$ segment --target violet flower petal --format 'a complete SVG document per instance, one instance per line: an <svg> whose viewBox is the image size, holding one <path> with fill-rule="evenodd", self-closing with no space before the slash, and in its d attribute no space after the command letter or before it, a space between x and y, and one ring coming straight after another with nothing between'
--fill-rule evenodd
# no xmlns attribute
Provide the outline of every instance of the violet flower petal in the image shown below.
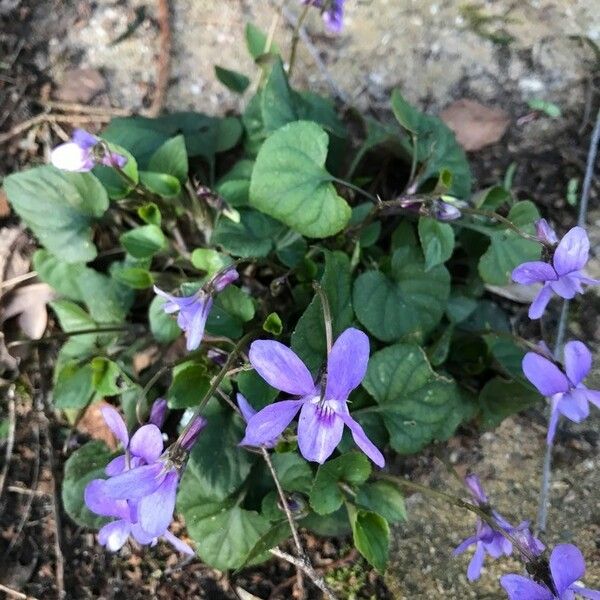
<svg viewBox="0 0 600 600"><path fill-rule="evenodd" d="M463 553L471 546L479 541L478 536L471 536L462 541L453 551L453 556L457 556Z"/></svg>
<svg viewBox="0 0 600 600"><path fill-rule="evenodd" d="M534 352L528 352L524 357L522 363L522 368L526 377L538 390L544 396L549 397L557 393L568 391L570 386L567 378L564 374L554 363Z"/></svg>
<svg viewBox="0 0 600 600"><path fill-rule="evenodd" d="M199 347L203 337L208 316L212 307L213 302L211 297L207 297L203 300L198 300L198 305L193 309L194 311L189 320L188 326L184 329L186 334L186 349L189 351L195 350ZM179 316L187 316L182 309Z"/></svg>
<svg viewBox="0 0 600 600"><path fill-rule="evenodd" d="M594 590L587 588L573 585L571 588L575 593L581 596L590 600L600 600L600 591Z"/></svg>
<svg viewBox="0 0 600 600"><path fill-rule="evenodd" d="M162 483L156 491L148 496L144 496L139 502L138 509L139 522L143 530L154 536L162 536L169 526L172 520L175 506L178 481L178 476L177 472L173 470L168 472Z"/></svg>
<svg viewBox="0 0 600 600"><path fill-rule="evenodd" d="M72 142L67 142L56 147L51 151L50 160L53 166L64 171L75 172L89 172L95 166L95 162L89 150L83 149L78 145Z"/></svg>
<svg viewBox="0 0 600 600"><path fill-rule="evenodd" d="M554 268L559 275L563 275L583 268L588 260L589 250L589 240L586 232L584 228L577 226L568 231L559 243L555 251L553 259Z"/></svg>
<svg viewBox="0 0 600 600"><path fill-rule="evenodd" d="M132 437L130 443L130 450L133 455L143 458L147 464L153 463L161 456L163 449L163 443L162 434L159 428L153 424L148 424L139 428Z"/></svg>
<svg viewBox="0 0 600 600"><path fill-rule="evenodd" d="M118 520L107 524L100 529L98 533L98 540L100 544L107 547L111 551L116 552L125 544L129 536L131 528L131 522L124 520Z"/></svg>
<svg viewBox="0 0 600 600"><path fill-rule="evenodd" d="M570 275L561 275L558 280L549 282L549 285L556 294L565 299L571 299L575 297L575 295L582 292L581 282L578 278Z"/></svg>
<svg viewBox="0 0 600 600"><path fill-rule="evenodd" d="M113 476L117 475L121 473L126 470L127 466L126 455L120 455L113 459L106 465L105 470L106 475Z"/></svg>
<svg viewBox="0 0 600 600"><path fill-rule="evenodd" d="M579 341L571 341L565 344L564 351L565 372L574 386L576 386L584 380L591 369L592 363L592 357L591 353L585 344Z"/></svg>
<svg viewBox="0 0 600 600"><path fill-rule="evenodd" d="M548 588L537 583L523 576L514 574L501 576L500 581L501 585L507 593L509 600L554 600L555 596Z"/></svg>
<svg viewBox="0 0 600 600"><path fill-rule="evenodd" d="M488 498L484 490L479 477L475 474L470 474L463 479L472 496L477 502L479 504L488 504Z"/></svg>
<svg viewBox="0 0 600 600"><path fill-rule="evenodd" d="M352 390L360 384L366 373L369 356L369 341L366 334L356 328L348 328L337 338L330 352L327 363L327 378L325 394L325 398L329 400L345 401Z"/></svg>
<svg viewBox="0 0 600 600"><path fill-rule="evenodd" d="M303 398L300 400L289 400L277 402L267 406L258 412L248 420L244 439L240 443L241 445L256 446L260 446L266 444L271 441L282 433L292 420L304 402Z"/></svg>
<svg viewBox="0 0 600 600"><path fill-rule="evenodd" d="M589 402L593 404L598 408L600 408L600 391L595 390L591 390L587 388L583 387L584 388L579 388L584 392Z"/></svg>
<svg viewBox="0 0 600 600"><path fill-rule="evenodd" d="M480 576L485 556L485 551L484 547L483 542L479 541L477 543L475 552L468 566L467 573L467 577L470 582L477 580Z"/></svg>
<svg viewBox="0 0 600 600"><path fill-rule="evenodd" d="M108 496L117 499L129 499L136 500L155 492L164 480L165 476L162 464L158 462L150 465L141 466L124 472L107 480L105 489Z"/></svg>
<svg viewBox="0 0 600 600"><path fill-rule="evenodd" d="M343 8L344 0L331 0L330 6L323 14L323 19L327 28L334 33L340 33L343 27Z"/></svg>
<svg viewBox="0 0 600 600"><path fill-rule="evenodd" d="M152 544L156 540L156 536L153 536L143 530L139 523L134 523L131 528L131 534L134 538L139 544L144 545Z"/></svg>
<svg viewBox="0 0 600 600"><path fill-rule="evenodd" d="M116 409L111 406L106 405L101 408L101 412L105 422L111 431L119 441L120 441L124 448L127 448L129 441L129 437L126 424L121 416Z"/></svg>
<svg viewBox="0 0 600 600"><path fill-rule="evenodd" d="M163 398L158 398L153 402L148 420L149 423L155 425L160 429L163 425L166 417L168 405L167 400Z"/></svg>
<svg viewBox="0 0 600 600"><path fill-rule="evenodd" d="M553 245L558 243L558 239L556 234L545 218L540 218L535 224L537 238L544 243L548 244Z"/></svg>
<svg viewBox="0 0 600 600"><path fill-rule="evenodd" d="M557 275L553 267L547 263L540 261L532 261L521 264L512 271L512 278L514 282L525 285L557 279Z"/></svg>
<svg viewBox="0 0 600 600"><path fill-rule="evenodd" d="M181 553L192 556L195 554L194 550L186 543L179 539L174 534L167 530L162 536L164 540L171 544L175 549Z"/></svg>
<svg viewBox="0 0 600 600"><path fill-rule="evenodd" d="M305 396L312 393L315 387L311 374L300 358L289 348L279 342L271 340L257 340L252 343L249 352L250 363L263 379L273 387L292 395Z"/></svg>
<svg viewBox="0 0 600 600"><path fill-rule="evenodd" d="M576 581L584 576L585 572L585 563L584 558L580 550L575 546L571 544L562 544L556 546L553 550L550 557L550 569L556 590L560 596Z"/></svg>
<svg viewBox="0 0 600 600"><path fill-rule="evenodd" d="M587 397L584 390L579 390L575 389L568 393L563 395L558 402L558 410L566 417L572 421L578 423L587 418L589 414L589 406Z"/></svg>
<svg viewBox="0 0 600 600"><path fill-rule="evenodd" d="M251 405L245 397L239 392L236 397L237 401L238 407L244 420L248 422L257 412Z"/></svg>
<svg viewBox="0 0 600 600"><path fill-rule="evenodd" d="M383 468L385 465L385 458L378 448L369 440L362 427L357 421L353 419L349 413L340 412L338 414L344 423L350 430L353 438L357 446L362 450L364 454L374 462L378 467Z"/></svg>
<svg viewBox="0 0 600 600"><path fill-rule="evenodd" d="M323 464L333 452L341 440L343 432L344 422L326 403L321 407L317 402L307 401L302 407L300 414L298 426L298 443L300 451L305 459Z"/></svg>
<svg viewBox="0 0 600 600"><path fill-rule="evenodd" d="M105 485L106 481L101 479L96 479L89 482L85 488L84 493L84 500L86 505L89 510L98 515L112 517L117 517L121 519L129 519L129 508L126 500L117 500L108 496L106 493Z"/></svg>
<svg viewBox="0 0 600 600"><path fill-rule="evenodd" d="M543 315L545 309L553 295L553 291L549 284L547 284L542 287L533 301L529 308L528 314L529 318L533 320L538 319Z"/></svg>
<svg viewBox="0 0 600 600"><path fill-rule="evenodd" d="M90 149L94 147L99 141L98 137L80 128L77 128L73 130L71 137L72 142L73 142L83 149Z"/></svg>

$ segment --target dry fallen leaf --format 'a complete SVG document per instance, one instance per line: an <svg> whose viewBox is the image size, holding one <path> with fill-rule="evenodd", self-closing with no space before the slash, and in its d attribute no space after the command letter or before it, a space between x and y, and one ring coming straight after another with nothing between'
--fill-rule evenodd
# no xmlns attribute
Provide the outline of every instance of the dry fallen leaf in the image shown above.
<svg viewBox="0 0 600 600"><path fill-rule="evenodd" d="M89 102L100 93L106 90L106 80L98 70L89 68L77 68L65 71L61 81L54 93L55 98L64 102L81 103L85 104Z"/></svg>
<svg viewBox="0 0 600 600"><path fill-rule="evenodd" d="M7 196L4 190L0 188L0 218L7 217L10 213L10 207L8 203Z"/></svg>
<svg viewBox="0 0 600 600"><path fill-rule="evenodd" d="M95 402L88 406L77 425L77 430L90 436L91 438L105 442L111 450L115 450L117 446L117 440L106 424L101 412L101 408L105 406L110 406L106 401Z"/></svg>
<svg viewBox="0 0 600 600"><path fill-rule="evenodd" d="M3 309L0 315L0 324L17 315L19 325L24 334L31 339L40 339L46 328L48 318L46 304L57 296L56 292L46 283L36 283L19 287L2 298Z"/></svg>
<svg viewBox="0 0 600 600"><path fill-rule="evenodd" d="M455 134L458 142L468 151L476 151L499 141L506 131L510 122L510 117L504 110L485 106L473 100L465 99L460 99L451 104L440 114L441 118Z"/></svg>

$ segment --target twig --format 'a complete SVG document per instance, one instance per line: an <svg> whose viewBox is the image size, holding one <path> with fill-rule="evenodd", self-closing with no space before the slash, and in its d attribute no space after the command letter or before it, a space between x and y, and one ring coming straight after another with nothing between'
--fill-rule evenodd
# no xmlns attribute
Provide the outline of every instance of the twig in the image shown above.
<svg viewBox="0 0 600 600"><path fill-rule="evenodd" d="M4 281L0 283L0 290L5 289L3 288L11 287L17 284L37 276L37 271L32 271L12 278Z"/></svg>
<svg viewBox="0 0 600 600"><path fill-rule="evenodd" d="M579 204L578 218L577 222L582 228L585 224L589 199L600 138L600 109L597 114L589 146L582 192ZM549 506L549 495L551 480L552 457L553 447L552 443L547 443L545 449L536 525L537 532L544 532L546 528ZM566 333L570 300L564 299L558 324L554 350L555 360L559 358Z"/></svg>
<svg viewBox="0 0 600 600"><path fill-rule="evenodd" d="M158 0L157 7L157 18L160 30L159 39L159 50L156 86L154 97L151 105L145 113L151 117L157 117L164 108L167 96L171 67L171 55L172 39L170 21L169 0Z"/></svg>
<svg viewBox="0 0 600 600"><path fill-rule="evenodd" d="M75 124L98 123L105 123L111 120L111 116L101 115L88 116L74 115L59 115L48 113L43 113L22 122L13 127L12 129L0 136L0 144L4 143L33 127L45 123L64 123Z"/></svg>
<svg viewBox="0 0 600 600"><path fill-rule="evenodd" d="M329 600L337 600L336 596L333 593L327 586L324 580L319 575L312 566L301 559L284 552L277 548L273 548L269 551L273 555L288 562L293 565L301 569L309 578L324 594Z"/></svg>
<svg viewBox="0 0 600 600"><path fill-rule="evenodd" d="M261 453L267 465L275 485L287 519L289 524L298 557L308 563L308 559L302 546L295 522L287 501L286 497L271 460L268 452L264 446L260 446ZM297 570L297 586L299 590L301 598L304 598L304 587L302 577L302 571L299 567Z"/></svg>
<svg viewBox="0 0 600 600"><path fill-rule="evenodd" d="M1 498L10 465L14 447L16 424L15 389L15 385L11 384L7 392L8 406L8 418L9 424L6 444L4 465L0 474L0 498Z"/></svg>
<svg viewBox="0 0 600 600"><path fill-rule="evenodd" d="M113 107L93 106L84 104L40 99L37 102L43 107L60 111L72 113L78 113L86 115L97 115L115 117L125 117L133 115L131 110Z"/></svg>
<svg viewBox="0 0 600 600"><path fill-rule="evenodd" d="M18 600L39 600L33 596L29 596L25 594L8 587L0 583L0 591L4 592L9 596Z"/></svg>

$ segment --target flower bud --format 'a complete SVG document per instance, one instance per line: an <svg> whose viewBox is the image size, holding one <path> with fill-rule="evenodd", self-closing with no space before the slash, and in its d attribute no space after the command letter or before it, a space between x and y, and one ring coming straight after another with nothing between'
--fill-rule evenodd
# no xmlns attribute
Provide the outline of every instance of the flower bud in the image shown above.
<svg viewBox="0 0 600 600"><path fill-rule="evenodd" d="M164 423L166 417L167 409L167 400L163 398L157 398L154 402L151 408L150 414L148 422L155 425L160 429Z"/></svg>
<svg viewBox="0 0 600 600"><path fill-rule="evenodd" d="M449 221L459 219L462 215L460 209L448 203L441 200L434 200L431 209L432 217L440 221Z"/></svg>
<svg viewBox="0 0 600 600"><path fill-rule="evenodd" d="M230 267L216 274L212 280L211 285L216 292L220 292L224 289L230 284L239 278L239 275L235 267Z"/></svg>
<svg viewBox="0 0 600 600"><path fill-rule="evenodd" d="M544 244L552 246L558 243L558 239L556 234L545 219L542 218L535 222L536 234L537 238Z"/></svg>
<svg viewBox="0 0 600 600"><path fill-rule="evenodd" d="M190 451L195 443L199 435L202 430L207 424L207 420L202 416L198 415L194 419L190 427L184 434L181 440L180 444L186 451Z"/></svg>

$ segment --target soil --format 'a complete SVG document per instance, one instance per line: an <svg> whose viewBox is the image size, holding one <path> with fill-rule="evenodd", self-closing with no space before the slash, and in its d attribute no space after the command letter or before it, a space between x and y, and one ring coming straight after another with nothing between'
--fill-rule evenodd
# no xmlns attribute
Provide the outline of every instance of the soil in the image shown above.
<svg viewBox="0 0 600 600"><path fill-rule="evenodd" d="M516 164L513 186L519 198L531 198L562 231L575 224L575 210L565 202L568 180L582 177L591 125L598 104L599 64L593 45L600 43L600 16L596 0L544 0L462 3L449 0L348 0L346 27L339 37L326 33L317 14L309 14L306 25L311 42L327 70L327 76L316 66L307 46L301 44L293 84L329 93L328 76L353 106L389 119L389 92L396 87L423 109L436 114L452 101L464 97L503 108L512 120L502 141L470 155L479 188L501 181L510 165ZM240 598L237 586L259 598L290 598L295 572L279 560L235 575L220 574L196 561L184 565L166 544L143 552L131 547L116 555L100 551L93 534L76 526L62 511L58 491L65 457L86 438L77 432L64 450L69 427L46 403L51 353L27 351L19 358L28 388L1 384L0 420L5 418L13 401L16 415L15 443L0 506L0 583L19 593L41 599L58 597L57 560L62 554L66 599ZM0 0L0 135L41 112L49 98L138 112L147 109L154 98L159 32L154 3L147 0L86 0L81 2ZM340 598L504 598L496 580L500 573L520 570L512 559L487 563L480 581L473 586L466 581L467 557L452 558L450 550L472 531L472 518L415 494L406 499L410 521L394 530L393 557L385 577L380 577L349 551L345 540L318 540L305 533L304 542L316 567L335 568ZM250 20L266 31L275 23L275 41L287 56L291 29L268 1L172 0L173 53L166 108L223 114L240 109L245 100L229 92L215 79L213 64L256 75L242 43L245 23ZM437 450L462 473L478 472L500 511L510 517L534 518L544 436L543 415L537 410L505 420L496 431L484 433L465 427ZM575 540L588 559L587 586L600 588L599 418L561 431L556 450L548 544ZM49 148L69 131L69 122L28 128L1 145L0 175L44 160ZM389 470L458 494L461 490L430 451L416 457L398 458ZM600 300L593 292L586 295L570 323L572 333L600 348ZM600 247L599 188L592 189L589 219L593 253ZM557 103L563 112L557 120L531 114L526 101L539 98ZM0 236L19 234L26 257L33 247L12 216L0 218ZM598 255L590 263L590 275L600 277ZM0 442L0 471L6 445ZM298 14L296 3L288 2L289 11ZM517 311L514 323L524 322ZM600 385L600 372L591 379Z"/></svg>

